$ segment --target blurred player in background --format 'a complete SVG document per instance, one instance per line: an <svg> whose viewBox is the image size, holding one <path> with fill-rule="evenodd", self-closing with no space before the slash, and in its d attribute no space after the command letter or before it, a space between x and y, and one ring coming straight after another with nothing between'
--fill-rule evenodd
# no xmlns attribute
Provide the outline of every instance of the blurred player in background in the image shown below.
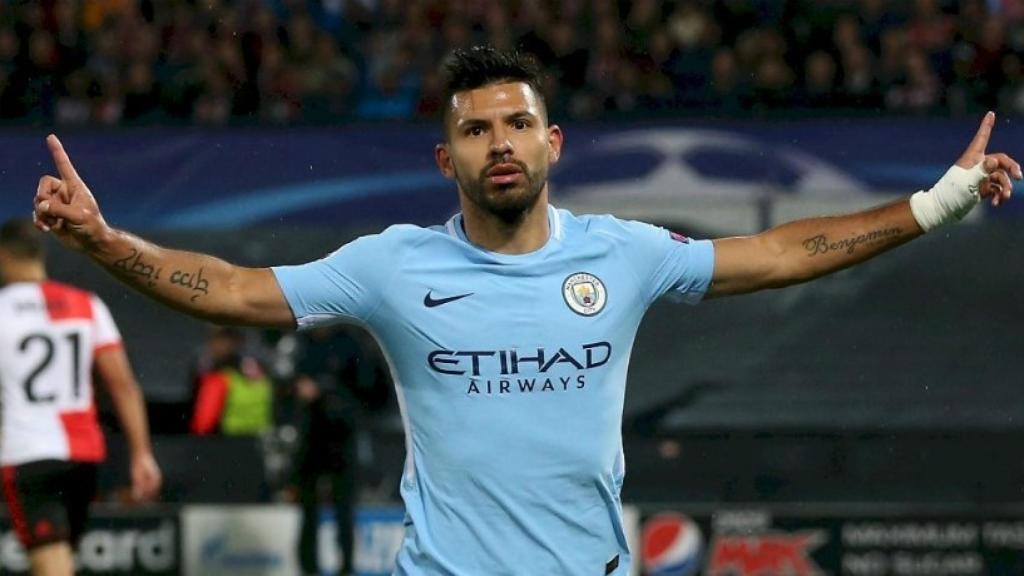
<svg viewBox="0 0 1024 576"><path fill-rule="evenodd" d="M397 558L396 574L599 574L627 575L631 561L622 522L620 495L625 469L621 433L627 367L634 336L645 311L656 298L672 293L689 302L804 282L869 259L941 225L957 221L984 198L997 205L1010 197L1012 177L1021 179L1020 165L1004 154L985 154L995 115L987 114L967 150L933 188L898 202L854 214L792 222L752 236L696 241L651 225L604 216L577 216L548 204L548 171L560 156L564 133L549 121L536 69L517 54L481 48L457 52L448 60L442 141L434 150L439 170L456 183L462 211L440 227L393 226L381 234L362 237L320 260L303 265L256 269L235 266L210 256L167 249L106 225L94 197L54 135L47 141L60 177L44 176L38 185L34 214L41 229L52 230L65 245L84 252L112 274L141 291L192 315L227 323L306 328L337 321L356 321L371 328L392 368L406 430L407 460L400 488L407 512L405 537Z"/></svg>
<svg viewBox="0 0 1024 576"><path fill-rule="evenodd" d="M105 459L106 448L94 405L92 378L94 371L105 384L126 435L131 455L130 470L133 498L140 501L153 498L161 486L161 474L151 450L144 402L131 370L116 326L105 304L93 294L47 279L44 261L43 237L28 220L12 220L0 227L0 359L0 392L2 396L2 429L0 433L0 454L4 495L17 536L28 552L32 575L65 576L73 574L73 550L84 530L89 505L97 489L97 464Z"/></svg>

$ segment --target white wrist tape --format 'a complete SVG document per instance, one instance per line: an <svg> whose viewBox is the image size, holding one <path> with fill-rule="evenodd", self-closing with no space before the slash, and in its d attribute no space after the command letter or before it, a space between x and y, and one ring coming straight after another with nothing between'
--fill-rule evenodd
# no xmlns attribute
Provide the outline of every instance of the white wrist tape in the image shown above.
<svg viewBox="0 0 1024 576"><path fill-rule="evenodd" d="M980 162L968 170L957 166L951 167L930 190L917 192L910 197L910 206L914 217L922 229L927 232L941 225L958 221L968 214L980 200L979 188L981 183L987 176Z"/></svg>

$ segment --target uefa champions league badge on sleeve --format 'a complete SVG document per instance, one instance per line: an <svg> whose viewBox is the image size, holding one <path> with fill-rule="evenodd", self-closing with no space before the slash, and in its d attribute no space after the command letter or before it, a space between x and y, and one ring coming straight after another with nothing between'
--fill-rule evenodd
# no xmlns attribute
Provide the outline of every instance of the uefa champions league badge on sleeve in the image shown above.
<svg viewBox="0 0 1024 576"><path fill-rule="evenodd" d="M595 275L584 272L578 272L568 276L563 284L563 297L568 307L578 314L585 316L593 316L602 311L607 301L607 293L603 282Z"/></svg>

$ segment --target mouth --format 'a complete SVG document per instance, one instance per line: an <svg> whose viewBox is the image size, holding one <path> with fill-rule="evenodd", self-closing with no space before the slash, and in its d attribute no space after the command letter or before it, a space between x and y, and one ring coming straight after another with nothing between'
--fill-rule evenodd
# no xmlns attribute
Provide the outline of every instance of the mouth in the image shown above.
<svg viewBox="0 0 1024 576"><path fill-rule="evenodd" d="M524 177L523 169L518 164L512 163L502 163L494 166L486 171L487 178L491 183L500 185L513 183Z"/></svg>

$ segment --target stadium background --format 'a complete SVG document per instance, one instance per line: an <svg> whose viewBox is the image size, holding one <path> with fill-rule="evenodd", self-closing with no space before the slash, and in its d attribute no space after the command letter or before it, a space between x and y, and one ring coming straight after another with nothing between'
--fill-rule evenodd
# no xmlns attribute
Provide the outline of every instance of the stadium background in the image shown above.
<svg viewBox="0 0 1024 576"><path fill-rule="evenodd" d="M286 0L210 1L50 0L0 3L0 172L3 188L0 218L27 214L38 176L52 171L42 137L56 130L112 223L172 246L207 251L243 264L265 265L318 259L346 240L396 222L435 223L456 211L456 195L432 165L440 89L435 66L448 48L477 42L523 47L543 63L552 118L567 130L566 154L552 176L555 205L652 221L697 238L749 233L795 217L858 209L930 186L961 151L987 108L1000 114L991 148L1019 155L1024 136L1024 7L1019 1L725 0L715 2ZM1024 316L1020 201L996 211L980 207L970 219L867 264L800 287L689 307L657 304L641 328L632 363L624 429L629 472L623 495L634 530L638 575L891 574L1024 574L1024 464L1017 454L1024 441L1024 360L1017 331ZM186 434L190 368L207 328L122 288L84 259L56 248L51 251L50 274L98 291L115 313L146 395L166 484L160 505L135 508L120 503L125 457L112 420L112 454L80 565L93 574L293 574L297 512L286 496L295 427L288 389L290 336L252 332L249 344L280 381L276 427L261 438L193 437ZM401 527L396 490L404 448L394 406L367 418L360 443L362 478L356 560L359 574L384 574ZM18 574L25 567L7 523L0 538L0 572ZM325 511L322 550L330 565L332 520Z"/></svg>

